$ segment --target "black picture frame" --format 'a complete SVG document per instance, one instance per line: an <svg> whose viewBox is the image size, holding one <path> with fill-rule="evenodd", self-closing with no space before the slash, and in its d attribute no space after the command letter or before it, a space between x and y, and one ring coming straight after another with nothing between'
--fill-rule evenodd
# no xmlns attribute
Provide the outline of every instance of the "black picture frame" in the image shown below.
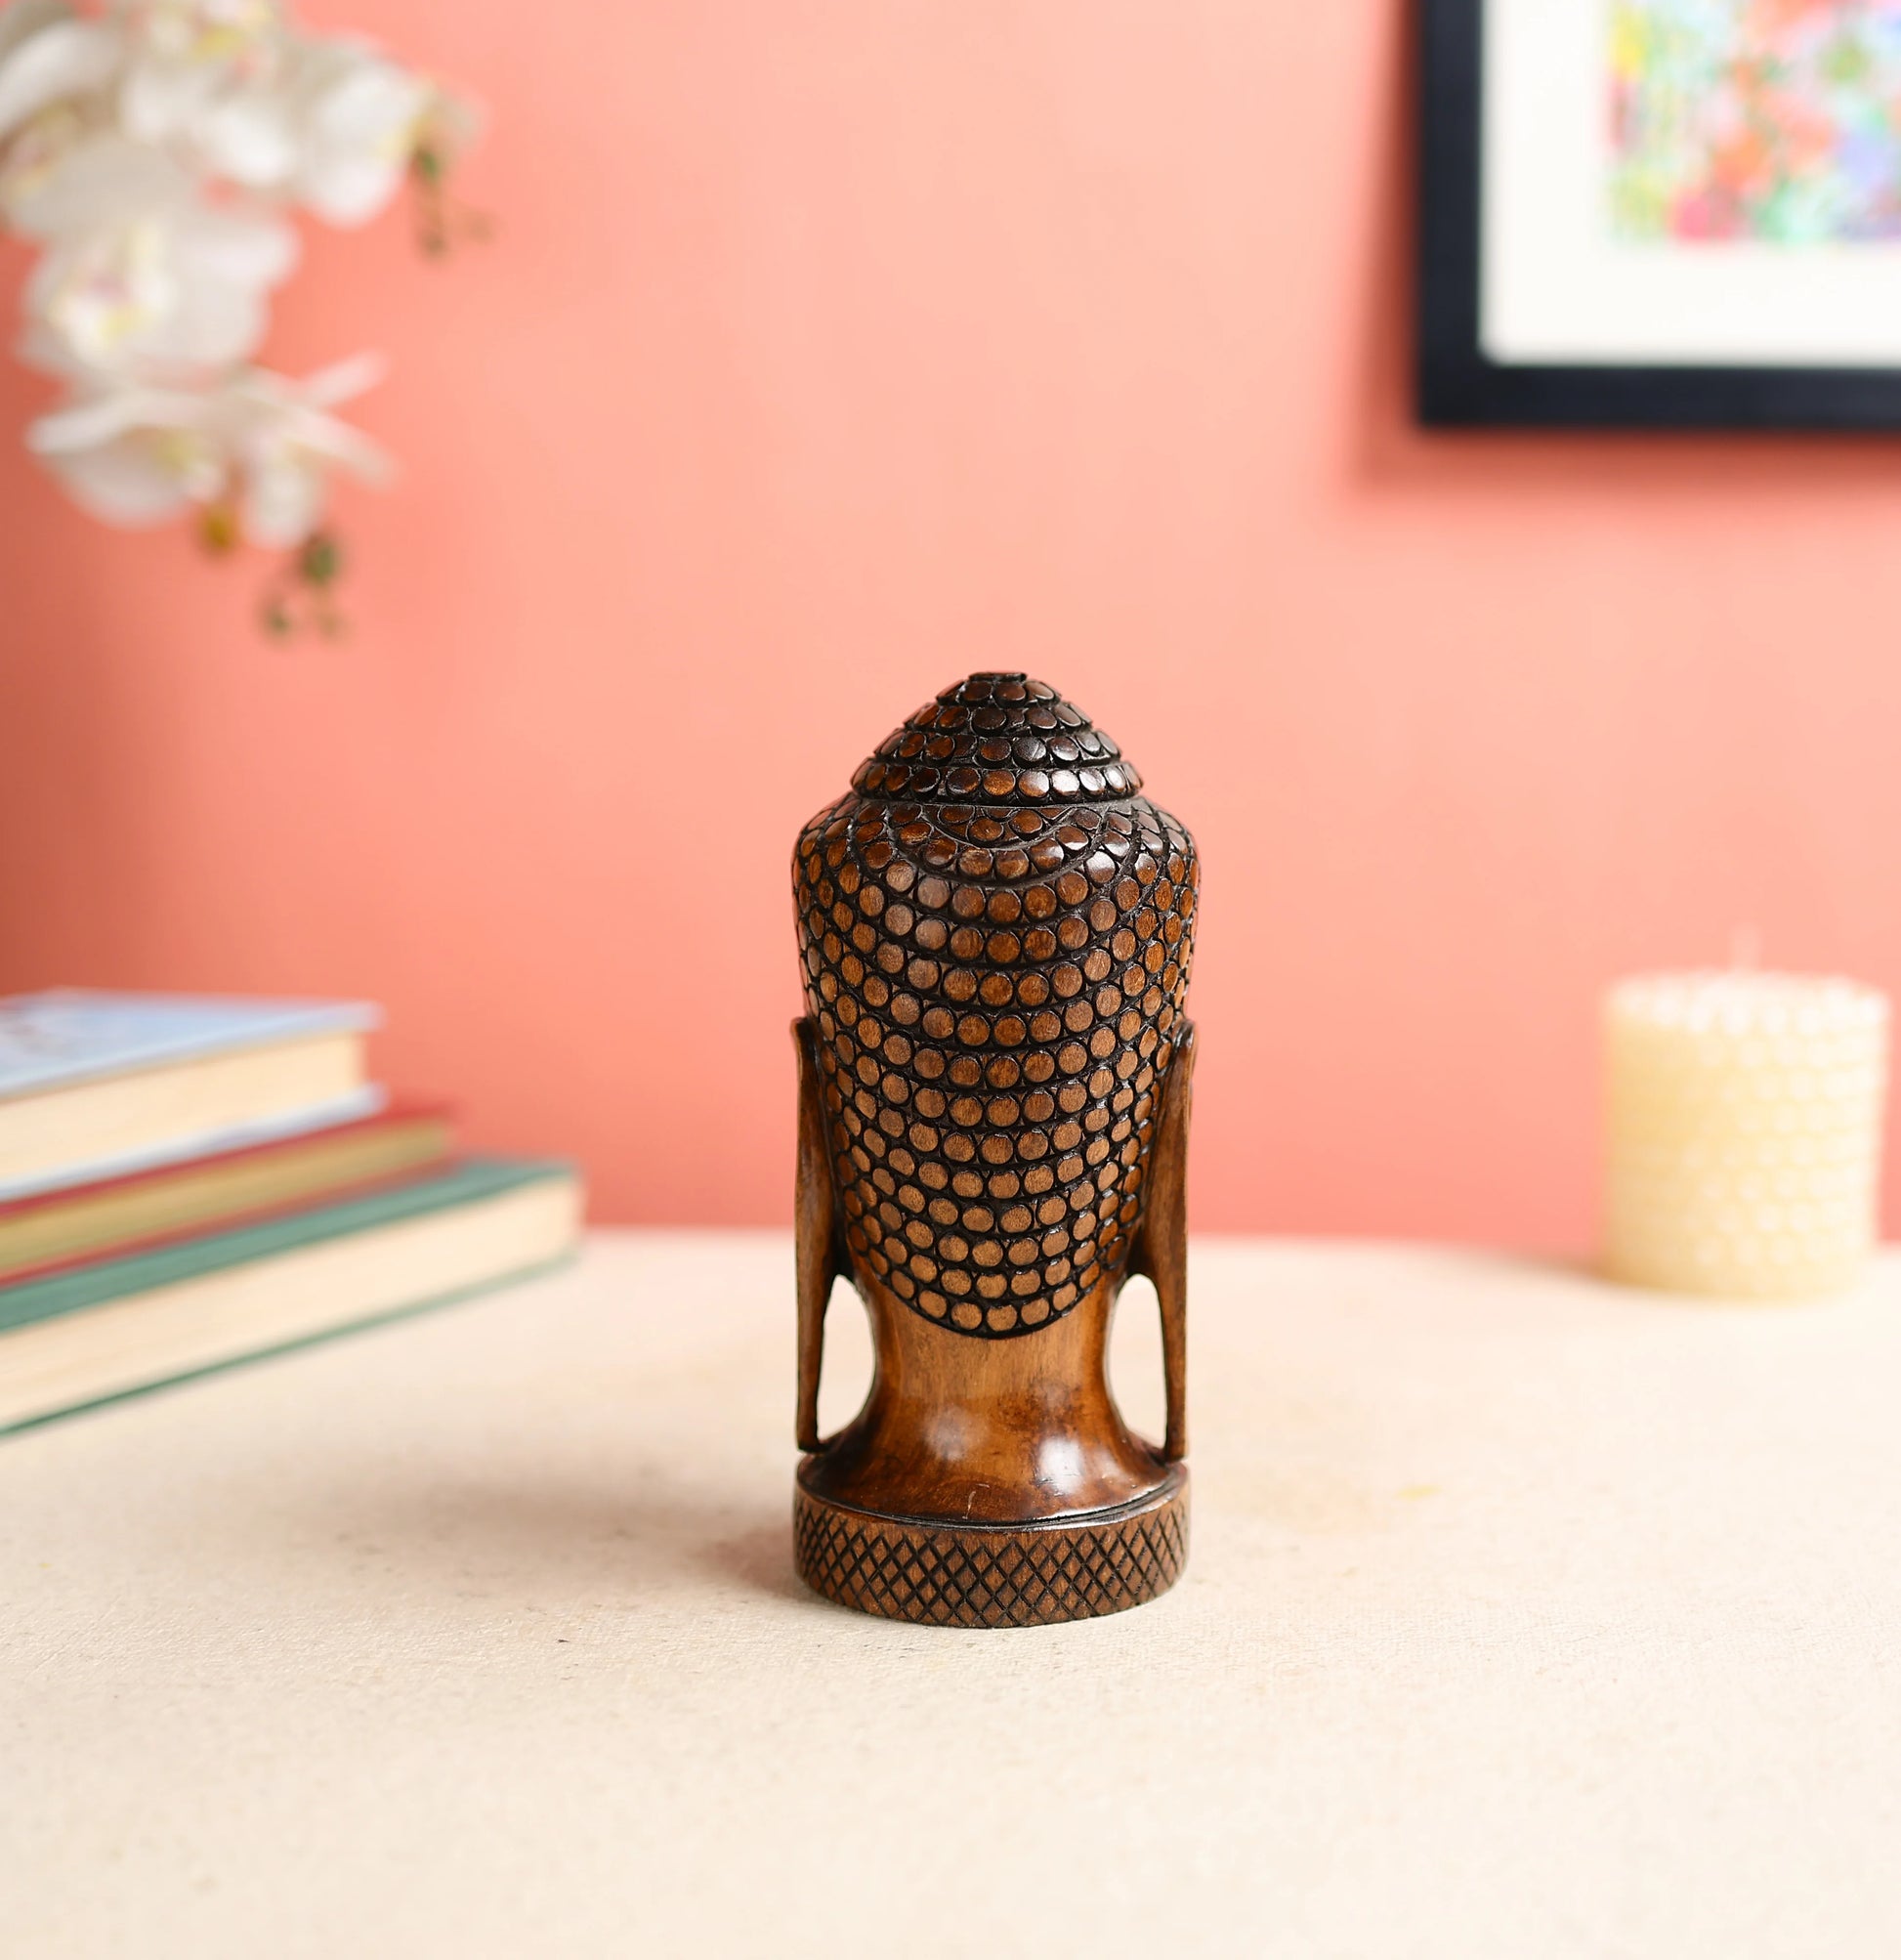
<svg viewBox="0 0 1901 1960"><path fill-rule="evenodd" d="M1430 429L1483 427L1858 432L1901 430L1901 368L1500 363L1488 359L1480 343L1481 173L1481 95L1484 60L1484 0L1415 0L1417 26L1418 132L1415 406L1419 422Z"/></svg>

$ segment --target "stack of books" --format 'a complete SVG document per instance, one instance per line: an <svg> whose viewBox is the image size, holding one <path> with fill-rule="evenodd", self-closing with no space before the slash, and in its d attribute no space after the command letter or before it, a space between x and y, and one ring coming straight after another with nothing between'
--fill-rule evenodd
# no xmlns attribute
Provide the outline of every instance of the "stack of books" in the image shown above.
<svg viewBox="0 0 1901 1960"><path fill-rule="evenodd" d="M438 1105L393 1102L367 1076L364 1039L379 1017L365 1004L210 999L61 991L0 1001L0 1433L463 1296L557 1264L574 1246L580 1198L572 1168L558 1162L457 1156L449 1113Z"/></svg>

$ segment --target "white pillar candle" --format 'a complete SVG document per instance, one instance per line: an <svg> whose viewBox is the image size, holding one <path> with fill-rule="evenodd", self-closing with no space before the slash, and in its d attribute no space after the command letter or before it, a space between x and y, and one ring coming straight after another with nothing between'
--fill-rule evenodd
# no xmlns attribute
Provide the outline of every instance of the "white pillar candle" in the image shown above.
<svg viewBox="0 0 1901 1960"><path fill-rule="evenodd" d="M1885 995L1847 980L1736 970L1629 978L1609 991L1605 1014L1607 1208L1605 1264L1613 1278L1688 1293L1749 1298L1821 1296L1854 1284L1875 1242L1890 1009Z"/></svg>

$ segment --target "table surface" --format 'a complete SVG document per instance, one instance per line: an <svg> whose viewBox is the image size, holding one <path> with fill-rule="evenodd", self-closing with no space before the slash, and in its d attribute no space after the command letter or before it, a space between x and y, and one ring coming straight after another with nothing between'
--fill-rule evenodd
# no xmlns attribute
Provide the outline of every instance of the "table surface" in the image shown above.
<svg viewBox="0 0 1901 1960"><path fill-rule="evenodd" d="M0 1444L0 1883L9 1958L562 1954L1191 1954L1532 1960L1558 1955L1891 1958L1901 1947L1901 1263L1888 1259L1861 1297L1826 1307L1717 1307L1614 1290L1557 1265L1451 1249L1204 1241L1193 1258L1194 1551L1181 1586L1137 1613L1054 1629L983 1634L884 1624L817 1601L789 1567L791 1283L788 1242L775 1234L608 1233L565 1275ZM1160 1400L1154 1311L1132 1288L1114 1352L1130 1414L1151 1422ZM836 1302L827 1420L846 1414L869 1368L861 1315Z"/></svg>

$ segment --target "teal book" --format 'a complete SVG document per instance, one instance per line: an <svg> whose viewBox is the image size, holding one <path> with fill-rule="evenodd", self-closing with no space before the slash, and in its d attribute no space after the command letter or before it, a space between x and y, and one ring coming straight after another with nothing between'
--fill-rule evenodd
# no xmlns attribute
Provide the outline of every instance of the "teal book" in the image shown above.
<svg viewBox="0 0 1901 1960"><path fill-rule="evenodd" d="M580 1197L573 1168L559 1162L476 1158L412 1181L0 1288L0 1433L455 1300L558 1263L571 1252L578 1231Z"/></svg>

